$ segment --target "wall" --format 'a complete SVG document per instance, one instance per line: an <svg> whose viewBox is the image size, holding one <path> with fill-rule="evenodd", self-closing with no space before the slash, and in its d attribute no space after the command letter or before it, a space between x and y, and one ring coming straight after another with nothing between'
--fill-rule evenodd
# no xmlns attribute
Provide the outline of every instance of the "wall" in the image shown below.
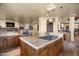
<svg viewBox="0 0 79 59"><path fill-rule="evenodd" d="M19 28L19 22L15 22L15 28Z"/></svg>
<svg viewBox="0 0 79 59"><path fill-rule="evenodd" d="M24 27L25 23L21 22L19 22L19 27Z"/></svg>
<svg viewBox="0 0 79 59"><path fill-rule="evenodd" d="M74 28L77 29L79 29L79 24L74 24Z"/></svg>
<svg viewBox="0 0 79 59"><path fill-rule="evenodd" d="M24 24L24 29L29 29L29 24L27 23Z"/></svg>
<svg viewBox="0 0 79 59"><path fill-rule="evenodd" d="M1 27L5 27L6 25L5 26L5 21L4 20L0 20L0 25Z"/></svg>

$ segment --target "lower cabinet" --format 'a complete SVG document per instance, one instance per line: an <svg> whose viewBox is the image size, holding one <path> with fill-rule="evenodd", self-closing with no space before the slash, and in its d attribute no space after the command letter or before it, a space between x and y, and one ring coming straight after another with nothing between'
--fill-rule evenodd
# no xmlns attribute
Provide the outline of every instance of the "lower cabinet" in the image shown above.
<svg viewBox="0 0 79 59"><path fill-rule="evenodd" d="M21 49L21 55L24 56L33 56L31 55L36 56L36 55L39 56L54 56L59 55L62 51L63 45L63 41L64 40L60 39L56 41L51 43L46 46L43 47L39 49L35 49L29 45L22 41L20 41Z"/></svg>
<svg viewBox="0 0 79 59"><path fill-rule="evenodd" d="M20 41L19 37L15 37L13 38L12 39L12 47L15 47L20 45Z"/></svg>
<svg viewBox="0 0 79 59"><path fill-rule="evenodd" d="M54 42L50 44L49 45L48 50L49 48L48 53L48 55L50 56L54 55L53 56L59 55L62 51L63 47L62 41L63 42L61 39L59 40Z"/></svg>
<svg viewBox="0 0 79 59"><path fill-rule="evenodd" d="M23 56L32 56L36 55L36 53L37 51L27 44L21 41L20 40L20 44L21 48L20 46L21 54Z"/></svg>
<svg viewBox="0 0 79 59"><path fill-rule="evenodd" d="M13 37L9 36L11 37L0 37L0 52L3 52L9 50L11 48L13 48L20 45L20 41L19 43L20 39L19 41L19 36L11 36Z"/></svg>
<svg viewBox="0 0 79 59"><path fill-rule="evenodd" d="M36 51L38 51L37 55L42 56L48 56L48 46L44 46L46 47L41 48L38 50Z"/></svg>
<svg viewBox="0 0 79 59"><path fill-rule="evenodd" d="M65 34L64 32L64 40L66 40L70 41L71 39L71 33L70 32L66 32Z"/></svg>
<svg viewBox="0 0 79 59"><path fill-rule="evenodd" d="M56 46L52 46L48 48L48 55L50 56L54 55L53 56L57 55L57 51L58 53L57 48Z"/></svg>
<svg viewBox="0 0 79 59"><path fill-rule="evenodd" d="M44 49L42 52L41 50L39 56L48 56L48 49Z"/></svg>

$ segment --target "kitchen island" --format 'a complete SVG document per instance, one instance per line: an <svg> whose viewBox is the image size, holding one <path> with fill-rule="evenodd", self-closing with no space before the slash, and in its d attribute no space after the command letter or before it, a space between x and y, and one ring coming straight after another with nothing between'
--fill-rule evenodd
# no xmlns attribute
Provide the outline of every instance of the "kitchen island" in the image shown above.
<svg viewBox="0 0 79 59"><path fill-rule="evenodd" d="M32 36L24 37L20 37L20 44L21 48L20 52L21 50L21 55L24 56L53 56L58 55L62 52L63 48L63 35L62 34L60 35L51 35L52 39L50 40L44 39L43 37L45 36L41 37L36 37ZM49 38L47 36L44 37ZM53 37L52 38L52 36L53 36ZM55 37L56 36L58 37ZM54 37L56 38L53 38Z"/></svg>

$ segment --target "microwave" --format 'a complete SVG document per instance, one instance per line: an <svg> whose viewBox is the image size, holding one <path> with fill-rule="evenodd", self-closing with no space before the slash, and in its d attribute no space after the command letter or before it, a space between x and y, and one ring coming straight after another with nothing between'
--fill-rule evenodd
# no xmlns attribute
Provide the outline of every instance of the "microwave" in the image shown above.
<svg viewBox="0 0 79 59"><path fill-rule="evenodd" d="M15 27L15 23L13 22L6 22L6 27Z"/></svg>

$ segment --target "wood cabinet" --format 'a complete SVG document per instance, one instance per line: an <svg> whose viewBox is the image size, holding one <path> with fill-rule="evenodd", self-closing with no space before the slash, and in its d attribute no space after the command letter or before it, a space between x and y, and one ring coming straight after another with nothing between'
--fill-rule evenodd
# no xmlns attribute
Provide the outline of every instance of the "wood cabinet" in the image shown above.
<svg viewBox="0 0 79 59"><path fill-rule="evenodd" d="M0 52L6 51L11 48L16 47L20 45L20 41L19 43L20 39L19 41L19 36L12 36L8 37L0 37Z"/></svg>
<svg viewBox="0 0 79 59"><path fill-rule="evenodd" d="M21 41L21 46L20 44L21 48L21 55L23 56L27 56L25 55L30 56L36 55L35 54L36 52L33 48Z"/></svg>
<svg viewBox="0 0 79 59"><path fill-rule="evenodd" d="M48 55L50 56L54 55L53 56L57 55L58 51L57 50L57 45L55 44L51 44L50 46L49 44L48 51Z"/></svg>
<svg viewBox="0 0 79 59"><path fill-rule="evenodd" d="M66 40L70 41L71 40L71 36L70 32L65 32L64 35L64 40Z"/></svg>
<svg viewBox="0 0 79 59"><path fill-rule="evenodd" d="M42 56L47 56L48 54L48 46L44 46L46 47L41 48L38 50L36 51L38 51L37 55Z"/></svg>
<svg viewBox="0 0 79 59"><path fill-rule="evenodd" d="M15 47L20 45L20 42L19 37L13 37L12 40L12 46Z"/></svg>
<svg viewBox="0 0 79 59"><path fill-rule="evenodd" d="M5 43L4 41L6 40L4 38L0 37L0 51L4 49L5 45L4 45ZM4 43L4 44L3 43Z"/></svg>
<svg viewBox="0 0 79 59"><path fill-rule="evenodd" d="M36 55L39 56L54 56L58 55L62 52L63 46L63 42L62 38L58 40L47 45L39 49L35 49L29 45L22 41L20 41L21 50L19 51L21 51L21 55L24 56L33 56L31 55L36 56Z"/></svg>
<svg viewBox="0 0 79 59"><path fill-rule="evenodd" d="M54 56L58 55L62 52L63 44L62 42L64 41L61 39L58 40L48 45L48 55L51 56L53 55Z"/></svg>

